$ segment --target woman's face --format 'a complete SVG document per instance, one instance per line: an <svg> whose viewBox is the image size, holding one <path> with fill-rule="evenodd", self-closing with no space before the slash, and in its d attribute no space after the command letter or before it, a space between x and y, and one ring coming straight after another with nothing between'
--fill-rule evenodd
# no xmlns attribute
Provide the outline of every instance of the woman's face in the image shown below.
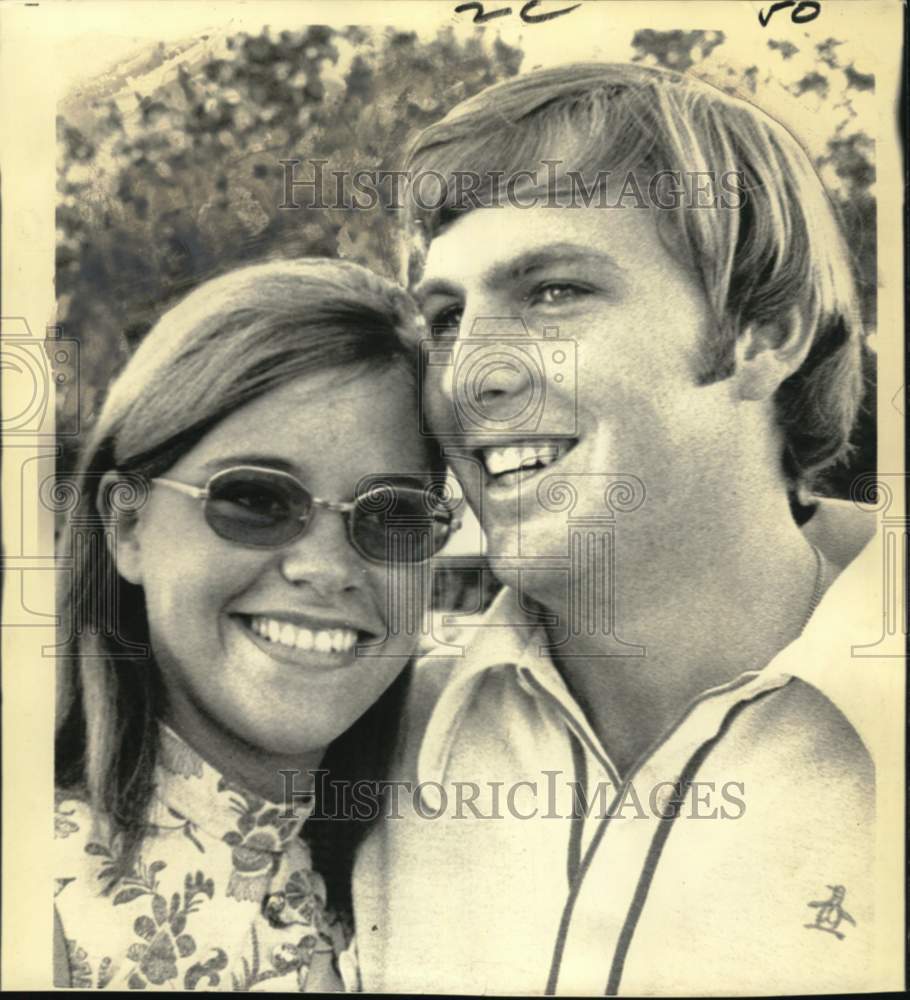
<svg viewBox="0 0 910 1000"><path fill-rule="evenodd" d="M220 538L204 520L203 502L162 485L154 485L146 505L118 543L118 567L123 576L144 589L152 648L164 681L171 722L188 740L227 736L273 755L308 754L325 746L348 728L387 688L413 653L414 638L387 628L391 614L403 621L403 609L389 606L398 595L415 593L408 575L426 571L410 565L394 570L364 559L349 543L343 515L316 507L304 535L277 549L255 549ZM308 375L269 392L228 416L164 474L166 478L201 487L219 469L239 465L270 467L293 473L314 496L333 501L350 500L363 476L427 472L430 454L418 428L413 380L403 372L391 371L352 377L331 372ZM356 657L350 630L376 654Z"/></svg>

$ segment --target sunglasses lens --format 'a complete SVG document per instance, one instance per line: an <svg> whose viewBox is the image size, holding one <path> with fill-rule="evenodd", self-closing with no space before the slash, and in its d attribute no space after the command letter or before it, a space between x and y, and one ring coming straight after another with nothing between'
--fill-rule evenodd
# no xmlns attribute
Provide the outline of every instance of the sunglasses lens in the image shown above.
<svg viewBox="0 0 910 1000"><path fill-rule="evenodd" d="M441 484L424 484L411 479L402 481L383 479L360 494L352 518L351 530L353 543L366 559L379 562L414 563L425 561L441 549L450 535L455 509L446 499Z"/></svg>
<svg viewBox="0 0 910 1000"><path fill-rule="evenodd" d="M305 518L311 508L309 497L294 480L279 473L253 470L229 470L214 477L209 484L209 495L205 506L206 518L212 529L223 538L246 545L267 547L285 544L300 534L305 526Z"/></svg>

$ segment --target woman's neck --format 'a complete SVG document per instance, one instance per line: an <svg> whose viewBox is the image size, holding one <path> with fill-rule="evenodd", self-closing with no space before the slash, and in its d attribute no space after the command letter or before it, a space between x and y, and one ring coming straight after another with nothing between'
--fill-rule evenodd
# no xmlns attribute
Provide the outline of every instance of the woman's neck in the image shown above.
<svg viewBox="0 0 910 1000"><path fill-rule="evenodd" d="M208 764L229 780L269 801L281 804L289 802L295 794L311 792L315 785L315 774L325 754L325 748L288 755L270 752L247 744L239 737L226 733L218 725L201 720L198 713L181 711L181 705L172 703L165 710L163 721Z"/></svg>

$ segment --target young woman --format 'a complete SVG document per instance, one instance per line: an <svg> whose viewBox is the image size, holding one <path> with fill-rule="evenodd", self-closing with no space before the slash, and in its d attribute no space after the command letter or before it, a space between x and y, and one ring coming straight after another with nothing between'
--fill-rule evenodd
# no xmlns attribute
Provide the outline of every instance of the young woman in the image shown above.
<svg viewBox="0 0 910 1000"><path fill-rule="evenodd" d="M160 320L115 382L82 457L68 529L72 572L64 601L57 753L55 972L59 985L123 988L337 990L358 986L349 915L351 856L365 825L343 792L354 782L382 778L385 748L395 739L396 709L419 629L401 627L420 618L426 586L427 562L455 526L439 452L418 430L413 343L416 318L403 292L355 264L311 260L250 266L201 286Z"/></svg>

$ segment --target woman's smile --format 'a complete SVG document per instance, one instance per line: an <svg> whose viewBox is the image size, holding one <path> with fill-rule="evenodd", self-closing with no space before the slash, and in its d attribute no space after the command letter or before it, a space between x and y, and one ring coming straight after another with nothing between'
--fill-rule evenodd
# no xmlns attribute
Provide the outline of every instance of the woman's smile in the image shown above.
<svg viewBox="0 0 910 1000"><path fill-rule="evenodd" d="M370 638L372 634L346 626L339 626L326 623L320 625L308 619L308 624L277 614L248 615L232 614L228 619L236 625L248 641L278 662L321 673L356 664L357 644Z"/></svg>

